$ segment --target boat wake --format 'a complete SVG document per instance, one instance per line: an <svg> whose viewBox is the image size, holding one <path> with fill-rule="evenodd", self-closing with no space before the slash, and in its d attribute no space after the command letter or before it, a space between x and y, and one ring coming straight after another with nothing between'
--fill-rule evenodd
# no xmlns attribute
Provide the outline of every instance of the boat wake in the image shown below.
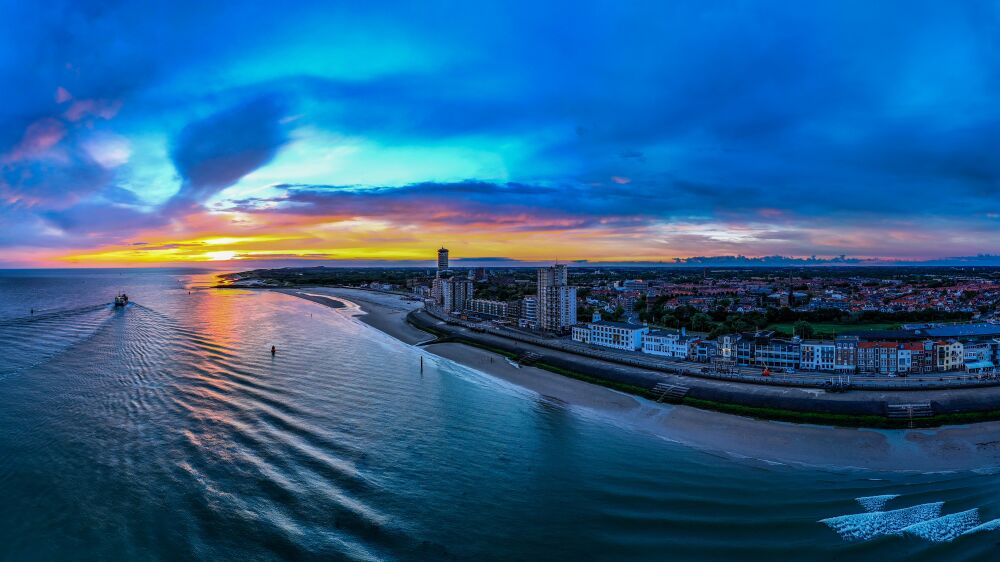
<svg viewBox="0 0 1000 562"><path fill-rule="evenodd" d="M898 497L898 494L891 494L887 495L882 495L862 497L856 498L856 501L864 508L866 512L879 512L883 511L887 502Z"/></svg>
<svg viewBox="0 0 1000 562"><path fill-rule="evenodd" d="M837 532L846 541L865 541L888 536L911 536L932 542L950 542L962 536L981 532L992 531L1000 528L1000 519L996 519L980 524L978 508L945 515L941 514L945 502L932 502L909 507L885 511L885 505L890 501L896 499L900 495L881 495L855 498L857 502L865 508L867 512L827 518L819 521Z"/></svg>
<svg viewBox="0 0 1000 562"><path fill-rule="evenodd" d="M7 319L0 321L0 341L4 342L4 360L0 368L0 381L45 363L66 350L92 337L113 317L108 306L102 304L89 306L46 311L20 317Z"/></svg>

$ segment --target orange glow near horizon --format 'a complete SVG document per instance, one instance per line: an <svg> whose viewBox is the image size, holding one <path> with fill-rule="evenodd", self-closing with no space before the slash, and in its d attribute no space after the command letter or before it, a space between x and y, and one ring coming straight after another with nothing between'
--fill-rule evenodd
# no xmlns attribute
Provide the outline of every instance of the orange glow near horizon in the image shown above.
<svg viewBox="0 0 1000 562"><path fill-rule="evenodd" d="M581 225L567 219L513 215L488 216L469 223L451 223L415 212L404 217L399 214L375 217L315 215L298 215L286 212L252 214L215 211L191 213L165 228L151 229L132 235L132 241L70 251L30 254L31 265L55 267L131 267L190 264L238 269L240 262L257 262L254 267L266 267L267 261L434 261L433 250L444 243L456 258L499 257L522 261L671 262L677 257L722 255L771 256L764 248L778 240L783 232L773 226L752 224L694 223L615 225L602 223ZM843 234L821 228L796 230L794 234L815 247L842 242ZM853 246L863 247L886 241L884 230L857 230L851 233Z"/></svg>

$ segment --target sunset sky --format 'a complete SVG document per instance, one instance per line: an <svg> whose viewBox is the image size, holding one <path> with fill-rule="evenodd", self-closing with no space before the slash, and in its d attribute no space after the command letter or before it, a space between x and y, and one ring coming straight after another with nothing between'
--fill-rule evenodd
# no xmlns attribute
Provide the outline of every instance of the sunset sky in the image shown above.
<svg viewBox="0 0 1000 562"><path fill-rule="evenodd" d="M0 267L114 266L242 261L287 264L297 260L389 263L431 260L442 243L457 257L526 260L657 261L690 256L837 256L913 260L1000 252L1000 8L980 2L512 2L246 3L177 1L153 7L137 2L0 2L0 178Z"/></svg>

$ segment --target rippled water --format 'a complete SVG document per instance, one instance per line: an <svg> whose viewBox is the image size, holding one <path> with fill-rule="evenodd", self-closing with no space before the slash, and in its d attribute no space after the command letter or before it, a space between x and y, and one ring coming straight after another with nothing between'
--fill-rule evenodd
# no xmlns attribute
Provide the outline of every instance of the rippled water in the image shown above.
<svg viewBox="0 0 1000 562"><path fill-rule="evenodd" d="M968 526L1000 517L998 477L991 474L916 475L809 469L733 459L693 450L566 407L429 354L424 371L418 371L422 350L404 345L337 311L279 293L203 290L211 278L187 271L0 272L0 511L0 553L4 559L406 559L933 560L994 559L1000 530L960 535ZM899 534L846 538L819 520L876 509L900 509L944 501L939 516L958 515ZM105 304L120 286L135 302L123 311ZM855 528L889 516L849 518L845 526ZM895 498L854 498L898 494Z"/></svg>

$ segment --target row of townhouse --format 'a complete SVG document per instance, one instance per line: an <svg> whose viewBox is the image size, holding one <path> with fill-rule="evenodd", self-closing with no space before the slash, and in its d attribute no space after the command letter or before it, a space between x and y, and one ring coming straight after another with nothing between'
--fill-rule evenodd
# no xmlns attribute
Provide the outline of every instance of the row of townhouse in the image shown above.
<svg viewBox="0 0 1000 562"><path fill-rule="evenodd" d="M594 321L573 327L572 337L575 341L619 350L636 351L675 359L706 362L718 359L738 365L753 366L781 371L798 370L851 374L901 375L964 370L972 373L995 372L1000 352L1000 338L984 341L963 342L956 339L908 341L862 341L858 336L843 336L833 340L810 340L778 338L770 331L723 335L717 341L689 335L683 330L650 330L648 326L619 322L602 321L596 313Z"/></svg>

